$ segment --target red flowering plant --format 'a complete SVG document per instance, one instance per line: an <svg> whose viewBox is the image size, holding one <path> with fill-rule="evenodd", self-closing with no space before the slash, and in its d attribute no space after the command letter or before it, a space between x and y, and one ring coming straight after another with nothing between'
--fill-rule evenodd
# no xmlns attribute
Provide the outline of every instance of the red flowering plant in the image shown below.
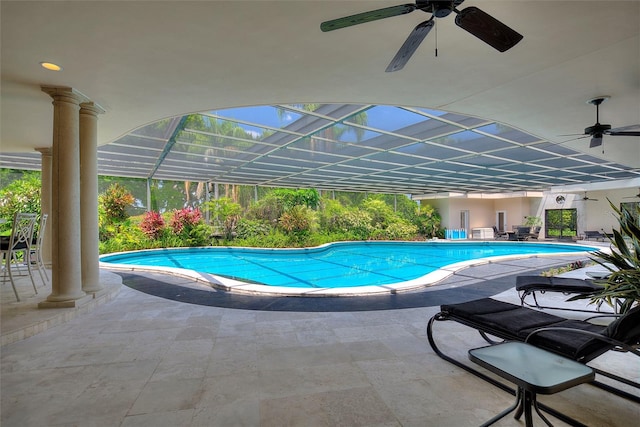
<svg viewBox="0 0 640 427"><path fill-rule="evenodd" d="M200 246L208 244L210 239L211 233L210 227L204 223L203 217L200 210L189 207L178 210L174 210L169 225L174 234L183 239L183 245L188 246Z"/></svg>
<svg viewBox="0 0 640 427"><path fill-rule="evenodd" d="M170 226L175 234L180 234L184 231L189 231L195 226L202 220L202 213L198 208L194 209L190 207L177 210L173 210L173 215L170 221Z"/></svg>
<svg viewBox="0 0 640 427"><path fill-rule="evenodd" d="M154 211L147 211L140 225L141 228L144 234L151 239L155 240L159 239L165 226L165 222L160 212Z"/></svg>

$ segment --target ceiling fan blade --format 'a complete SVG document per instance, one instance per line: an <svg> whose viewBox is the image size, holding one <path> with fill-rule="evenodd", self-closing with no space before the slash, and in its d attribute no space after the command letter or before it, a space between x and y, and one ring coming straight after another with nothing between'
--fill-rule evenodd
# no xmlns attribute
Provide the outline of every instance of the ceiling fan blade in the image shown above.
<svg viewBox="0 0 640 427"><path fill-rule="evenodd" d="M472 6L464 9L458 13L454 23L499 51L504 52L517 44L523 37L522 35L476 7Z"/></svg>
<svg viewBox="0 0 640 427"><path fill-rule="evenodd" d="M322 32L326 32L360 24L409 13L414 11L417 7L415 4L404 4L361 13L333 20L323 22L320 27Z"/></svg>
<svg viewBox="0 0 640 427"><path fill-rule="evenodd" d="M632 125L614 128L609 130L609 132L613 132L630 131L640 131L640 124L636 124Z"/></svg>
<svg viewBox="0 0 640 427"><path fill-rule="evenodd" d="M603 139L602 135L597 135L599 136L593 136L590 143L589 148L593 148L602 145L602 141Z"/></svg>
<svg viewBox="0 0 640 427"><path fill-rule="evenodd" d="M606 132L608 135L617 136L640 136L640 131L610 131Z"/></svg>
<svg viewBox="0 0 640 427"><path fill-rule="evenodd" d="M430 20L421 23L416 26L409 35L386 69L385 72L392 72L400 70L404 67L424 39L433 27L435 23L432 17Z"/></svg>

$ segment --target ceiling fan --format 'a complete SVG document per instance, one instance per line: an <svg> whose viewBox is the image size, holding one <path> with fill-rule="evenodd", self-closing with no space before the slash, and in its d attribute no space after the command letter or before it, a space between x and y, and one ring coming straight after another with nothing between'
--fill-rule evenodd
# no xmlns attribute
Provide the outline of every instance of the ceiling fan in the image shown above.
<svg viewBox="0 0 640 427"><path fill-rule="evenodd" d="M627 129L639 129L640 125L634 125L612 129L610 124L601 124L599 121L599 107L602 103L610 98L609 96L600 96L587 101L587 102L596 106L596 123L589 127L585 128L584 133L587 136L591 136L590 148L596 147L602 145L603 137L604 135L619 136L640 136L640 130L635 131L631 131Z"/></svg>
<svg viewBox="0 0 640 427"><path fill-rule="evenodd" d="M584 195L584 197L580 200L585 201L598 201L598 199L590 198L587 196L587 192L585 192Z"/></svg>
<svg viewBox="0 0 640 427"><path fill-rule="evenodd" d="M456 25L464 29L499 51L503 52L513 47L521 40L523 36L483 11L473 6L460 10L455 8L465 1L463 0L436 1L432 0L417 0L415 4L403 4L361 13L345 17L323 22L320 27L323 32L331 31L368 22L410 13L417 10L432 14L431 18L419 24L415 27L388 66L385 71L389 72L398 71L404 67L420 44L435 25L435 18L442 18L448 16L452 11L457 14L455 21Z"/></svg>

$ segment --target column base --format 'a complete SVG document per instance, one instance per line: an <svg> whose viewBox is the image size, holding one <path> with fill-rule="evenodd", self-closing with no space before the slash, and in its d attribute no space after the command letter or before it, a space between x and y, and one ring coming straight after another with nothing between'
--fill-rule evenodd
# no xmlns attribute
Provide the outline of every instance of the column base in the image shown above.
<svg viewBox="0 0 640 427"><path fill-rule="evenodd" d="M45 301L38 303L38 308L69 308L78 307L85 304L89 302L94 298L93 295L87 295L83 293L75 298L68 296L54 296L50 295Z"/></svg>

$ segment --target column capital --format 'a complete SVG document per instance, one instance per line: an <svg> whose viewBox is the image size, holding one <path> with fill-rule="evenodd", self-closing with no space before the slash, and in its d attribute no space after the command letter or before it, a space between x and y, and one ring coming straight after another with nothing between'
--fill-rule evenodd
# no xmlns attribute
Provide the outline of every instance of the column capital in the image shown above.
<svg viewBox="0 0 640 427"><path fill-rule="evenodd" d="M83 102L86 102L90 99L74 88L61 86L46 86L41 86L41 90L46 93L50 96L55 100L59 100L62 98L66 98L67 102L70 102L75 104L79 104Z"/></svg>
<svg viewBox="0 0 640 427"><path fill-rule="evenodd" d="M80 114L87 114L97 116L98 114L102 114L106 112L105 111L101 106L97 104L92 101L86 101L88 102L84 102L80 103Z"/></svg>
<svg viewBox="0 0 640 427"><path fill-rule="evenodd" d="M39 148L35 148L34 150L39 152L43 155L41 156L52 156L53 150L52 152L52 147L41 147Z"/></svg>

